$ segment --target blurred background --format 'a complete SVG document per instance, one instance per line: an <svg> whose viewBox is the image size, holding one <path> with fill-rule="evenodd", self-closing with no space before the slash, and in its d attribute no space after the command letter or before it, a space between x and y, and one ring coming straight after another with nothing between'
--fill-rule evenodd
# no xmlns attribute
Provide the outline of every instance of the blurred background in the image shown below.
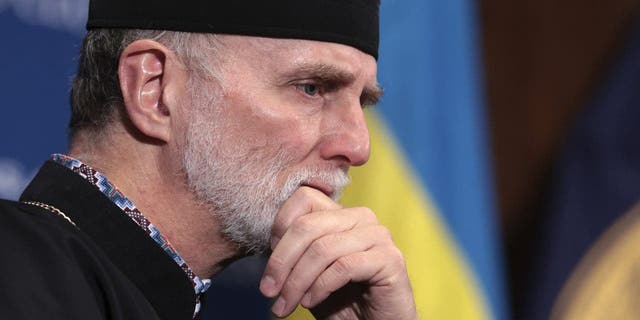
<svg viewBox="0 0 640 320"><path fill-rule="evenodd" d="M427 0L382 0L379 80L386 94L379 106L368 111L373 149L370 164L352 171L353 181L342 200L345 205L367 205L375 210L406 256L420 314L427 319L547 319L562 288L579 263L601 235L639 199L640 191L640 24L638 0L581 1ZM68 93L86 17L88 0L0 0L0 94L2 98L0 120L0 197L15 199L49 154L66 151L66 126L69 116ZM263 260L252 258L238 263L215 280L206 302L204 319L269 319L269 304L256 290ZM301 319L309 317L301 310L291 318Z"/></svg>

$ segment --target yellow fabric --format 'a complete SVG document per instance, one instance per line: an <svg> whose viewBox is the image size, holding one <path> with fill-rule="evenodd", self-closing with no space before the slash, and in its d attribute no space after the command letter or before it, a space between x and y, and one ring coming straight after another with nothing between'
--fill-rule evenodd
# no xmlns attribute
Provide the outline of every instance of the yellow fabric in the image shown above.
<svg viewBox="0 0 640 320"><path fill-rule="evenodd" d="M562 291L554 307L551 318L553 320L595 320L606 319L627 320L638 319L640 314L640 275L638 267L640 263L640 252L637 247L640 242L640 205L616 221L597 241L580 262Z"/></svg>
<svg viewBox="0 0 640 320"><path fill-rule="evenodd" d="M341 202L346 206L367 206L375 212L381 222L391 230L395 242L405 255L419 313L422 319L487 319L491 317L473 277L466 266L463 257L459 254L453 241L427 196L398 150L375 112L367 112L371 139L372 153L370 161L363 167L350 170L353 182L346 190ZM295 320L314 319L308 311L300 307L288 319Z"/></svg>

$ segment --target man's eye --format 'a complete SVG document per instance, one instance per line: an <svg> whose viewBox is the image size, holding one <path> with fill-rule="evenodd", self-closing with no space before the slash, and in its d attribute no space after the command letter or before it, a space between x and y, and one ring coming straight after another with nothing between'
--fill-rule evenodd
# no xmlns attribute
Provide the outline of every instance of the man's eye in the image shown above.
<svg viewBox="0 0 640 320"><path fill-rule="evenodd" d="M304 93L310 96L315 96L315 95L319 94L320 89L318 85L312 84L302 84L298 86Z"/></svg>

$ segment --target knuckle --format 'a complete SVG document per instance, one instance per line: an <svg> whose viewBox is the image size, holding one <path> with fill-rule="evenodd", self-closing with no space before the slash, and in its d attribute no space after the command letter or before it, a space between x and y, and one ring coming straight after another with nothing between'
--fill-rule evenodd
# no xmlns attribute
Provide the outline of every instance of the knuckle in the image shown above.
<svg viewBox="0 0 640 320"><path fill-rule="evenodd" d="M284 258L276 254L272 254L268 261L267 265L267 269L273 270L273 271L277 273L285 266L285 262Z"/></svg>
<svg viewBox="0 0 640 320"><path fill-rule="evenodd" d="M292 274L292 275L288 277L283 288L283 294L285 294L289 296L297 295L298 294L306 289L303 283L302 279L294 274Z"/></svg>
<svg viewBox="0 0 640 320"><path fill-rule="evenodd" d="M312 243L309 248L311 254L315 257L323 257L328 255L331 250L332 246L332 245L329 239L325 237L323 237L312 242Z"/></svg>
<svg viewBox="0 0 640 320"><path fill-rule="evenodd" d="M357 207L356 208L363 218L365 220L372 223L378 223L378 220L376 215L374 211L367 207L362 207Z"/></svg>
<svg viewBox="0 0 640 320"><path fill-rule="evenodd" d="M335 282L331 280L336 277L334 276L329 276L325 274L322 275L322 276L317 279L313 285L312 290L317 293L322 292L333 291L334 289L332 286L333 282Z"/></svg>
<svg viewBox="0 0 640 320"><path fill-rule="evenodd" d="M333 265L333 269L336 275L341 276L346 276L348 277L351 273L353 263L351 258L348 256L343 256L335 261Z"/></svg>
<svg viewBox="0 0 640 320"><path fill-rule="evenodd" d="M389 246L387 252L388 250L387 255L392 265L395 269L404 269L406 268L406 264L404 256L400 249L395 246Z"/></svg>
<svg viewBox="0 0 640 320"><path fill-rule="evenodd" d="M313 232L316 227L315 220L309 215L304 215L299 217L293 222L292 229L296 234L302 234L300 235L308 234L312 232Z"/></svg>
<svg viewBox="0 0 640 320"><path fill-rule="evenodd" d="M318 195L319 191L313 188L305 186L303 186L299 188L299 193L301 198L305 200L310 200L315 199Z"/></svg>
<svg viewBox="0 0 640 320"><path fill-rule="evenodd" d="M382 240L385 242L393 243L391 231L386 227L382 225L377 225L375 228L375 233L377 234L377 238Z"/></svg>

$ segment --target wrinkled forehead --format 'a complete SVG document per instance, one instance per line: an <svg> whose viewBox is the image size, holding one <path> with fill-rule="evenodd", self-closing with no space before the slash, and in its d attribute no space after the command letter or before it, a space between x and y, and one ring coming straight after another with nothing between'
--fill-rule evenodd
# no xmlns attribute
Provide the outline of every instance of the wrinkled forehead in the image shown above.
<svg viewBox="0 0 640 320"><path fill-rule="evenodd" d="M268 74L278 73L283 76L287 76L294 72L320 75L325 74L351 81L362 80L368 85L376 85L377 61L373 56L349 45L323 41L292 39L285 39L245 36L228 35L219 37L224 44L225 50L233 62L250 64Z"/></svg>

